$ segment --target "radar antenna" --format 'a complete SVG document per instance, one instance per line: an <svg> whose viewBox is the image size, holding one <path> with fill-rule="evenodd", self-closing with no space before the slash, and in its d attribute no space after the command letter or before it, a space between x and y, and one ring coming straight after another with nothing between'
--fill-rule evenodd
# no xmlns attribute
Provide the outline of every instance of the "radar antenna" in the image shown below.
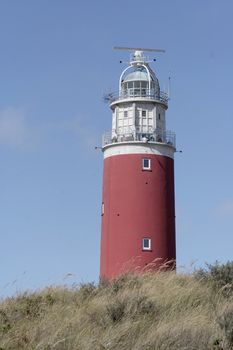
<svg viewBox="0 0 233 350"><path fill-rule="evenodd" d="M138 48L122 47L118 47L117 46L113 47L114 50L118 50L131 51L136 51L151 52L160 52L164 53L166 51L163 49L158 49L142 48Z"/></svg>

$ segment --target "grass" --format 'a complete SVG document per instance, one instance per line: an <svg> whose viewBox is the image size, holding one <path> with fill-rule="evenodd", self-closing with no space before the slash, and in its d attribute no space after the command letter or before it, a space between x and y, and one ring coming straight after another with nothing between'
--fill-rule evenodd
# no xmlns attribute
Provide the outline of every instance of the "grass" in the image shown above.
<svg viewBox="0 0 233 350"><path fill-rule="evenodd" d="M211 275L211 266L206 271L201 270L191 275L177 274L170 272L149 273L141 275L124 275L110 282L101 283L97 286L90 283L70 289L63 287L53 287L33 293L27 293L3 300L0 304L0 350L62 350L66 349L83 350L209 350L224 350L233 349L233 293L225 293L226 289L233 281L228 279L226 283L216 283L217 277ZM225 274L221 272L221 279L225 278Z"/></svg>

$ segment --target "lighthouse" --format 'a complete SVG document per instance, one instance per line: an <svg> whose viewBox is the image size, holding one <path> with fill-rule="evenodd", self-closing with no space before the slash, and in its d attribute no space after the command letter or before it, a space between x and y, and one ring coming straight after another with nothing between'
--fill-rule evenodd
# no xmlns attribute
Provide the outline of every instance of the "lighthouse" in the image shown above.
<svg viewBox="0 0 233 350"><path fill-rule="evenodd" d="M163 50L120 48L131 51L130 62L120 75L118 91L116 94L109 94L108 98L112 116L112 129L103 135L102 146L104 161L102 207L101 250L100 275L101 279L110 279L128 272L138 272L158 270L163 265L173 266L176 258L175 233L175 206L174 183L174 171L175 133L166 129L166 111L168 107L168 95L161 91L159 81L148 60L144 53L148 51L163 51Z"/></svg>

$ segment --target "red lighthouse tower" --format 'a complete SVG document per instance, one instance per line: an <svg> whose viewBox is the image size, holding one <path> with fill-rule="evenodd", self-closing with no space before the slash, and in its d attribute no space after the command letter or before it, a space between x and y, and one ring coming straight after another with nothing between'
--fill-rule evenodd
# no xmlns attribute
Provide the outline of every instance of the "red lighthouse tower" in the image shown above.
<svg viewBox="0 0 233 350"><path fill-rule="evenodd" d="M160 90L159 82L143 53L147 49L128 49L133 51L129 65L122 73L119 80L119 92L115 95L111 94L109 98L112 115L112 130L103 136L104 173L103 181L102 218L101 256L100 276L108 279L129 271L144 271L148 269L158 269L160 265L168 261L175 261L176 256L175 239L174 168L175 134L166 129L166 111L168 107L168 96Z"/></svg>

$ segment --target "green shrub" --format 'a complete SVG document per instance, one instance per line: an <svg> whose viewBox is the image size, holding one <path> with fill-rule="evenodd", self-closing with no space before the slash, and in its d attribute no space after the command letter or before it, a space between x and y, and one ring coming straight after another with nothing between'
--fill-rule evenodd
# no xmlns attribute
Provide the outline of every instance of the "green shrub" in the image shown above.
<svg viewBox="0 0 233 350"><path fill-rule="evenodd" d="M140 285L140 280L139 275L127 273L129 274L124 274L119 277L112 280L110 284L111 286L111 292L114 294L116 294L124 289L129 288L133 289L134 288L136 287L137 289Z"/></svg>
<svg viewBox="0 0 233 350"><path fill-rule="evenodd" d="M107 308L107 314L113 323L115 323L121 321L124 315L125 315L126 303L127 302L117 299L116 298L113 302L108 305L107 304L106 310Z"/></svg>
<svg viewBox="0 0 233 350"><path fill-rule="evenodd" d="M93 296L96 291L96 287L94 283L93 282L91 283L82 284L79 289L79 293L78 293L81 299L84 300L85 300Z"/></svg>
<svg viewBox="0 0 233 350"><path fill-rule="evenodd" d="M44 307L43 303L43 299L42 295L39 295L35 293L28 295L30 294L25 293L17 298L17 303L18 307L15 310L15 312L20 314L24 317L32 318L36 318L40 316L43 312Z"/></svg>
<svg viewBox="0 0 233 350"><path fill-rule="evenodd" d="M227 344L228 348L231 349L233 348L233 304L229 305L227 307L218 318L217 321L221 329L223 330L224 334Z"/></svg>
<svg viewBox="0 0 233 350"><path fill-rule="evenodd" d="M0 335L1 333L5 333L7 332L11 329L11 325L8 317L5 311L4 310L0 310Z"/></svg>
<svg viewBox="0 0 233 350"><path fill-rule="evenodd" d="M224 295L228 297L233 295L233 262L231 261L221 265L220 263L216 261L215 264L206 264L206 268L197 270L195 273L196 278L203 280L205 282L211 283L211 284L216 290L221 291Z"/></svg>
<svg viewBox="0 0 233 350"><path fill-rule="evenodd" d="M137 295L129 299L128 303L126 304L127 310L127 314L130 319L142 318L142 317L150 315L151 316L155 316L158 312L158 310L154 302L149 299L146 295Z"/></svg>

